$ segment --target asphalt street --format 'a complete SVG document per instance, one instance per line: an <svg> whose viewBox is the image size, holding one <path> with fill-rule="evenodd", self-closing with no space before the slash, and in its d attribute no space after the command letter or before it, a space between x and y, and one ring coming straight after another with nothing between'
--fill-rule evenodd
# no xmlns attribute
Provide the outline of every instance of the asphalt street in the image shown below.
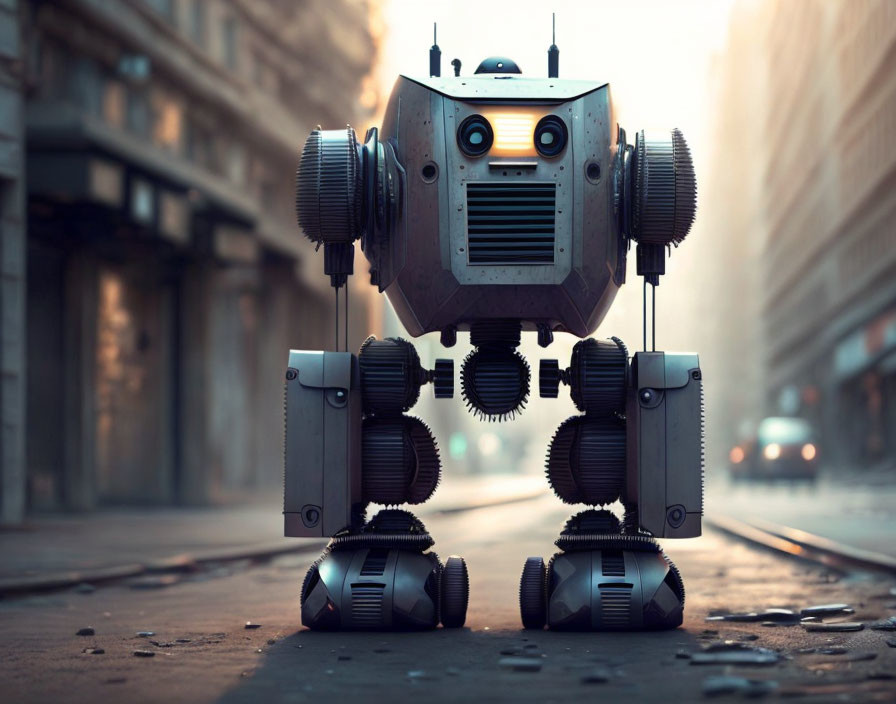
<svg viewBox="0 0 896 704"><path fill-rule="evenodd" d="M803 530L851 546L896 557L896 487L888 480L877 485L855 479L851 481L827 474L814 483L731 483L719 480L708 487L706 505L714 510L744 521L763 520Z"/></svg>
<svg viewBox="0 0 896 704"><path fill-rule="evenodd" d="M428 515L426 521L440 555L461 554L467 559L471 576L470 608L465 629L414 633L315 633L300 628L298 594L303 574L316 554L294 554L255 564L248 561L209 566L196 572L114 584L94 590L83 588L0 601L0 673L6 701L224 701L405 701L418 696L423 701L567 701L598 697L610 701L690 701L709 696L799 696L808 701L892 701L896 696L896 633L869 626L896 613L896 580L879 576L842 574L759 550L709 531L699 539L666 542L667 553L681 569L688 592L684 628L660 633L562 633L522 631L516 602L520 571L527 555L551 556L554 539L571 511L550 495L528 501L470 511ZM781 608L795 609L835 602L848 603L856 612L825 619L865 623L861 631L813 632L801 625L705 620L713 614ZM92 628L95 635L75 635L81 628ZM731 660L754 660L753 665L731 664Z"/></svg>

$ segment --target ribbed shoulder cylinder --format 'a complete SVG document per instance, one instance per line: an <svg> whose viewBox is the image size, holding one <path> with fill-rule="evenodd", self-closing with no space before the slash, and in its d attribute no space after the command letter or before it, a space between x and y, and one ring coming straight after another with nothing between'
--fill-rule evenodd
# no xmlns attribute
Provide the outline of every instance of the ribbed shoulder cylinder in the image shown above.
<svg viewBox="0 0 896 704"><path fill-rule="evenodd" d="M679 243L688 234L696 214L696 182L693 164L689 149L681 132L675 129L670 132L639 132L635 152L634 194L632 206L632 226L634 239L641 243L665 245Z"/></svg>
<svg viewBox="0 0 896 704"><path fill-rule="evenodd" d="M298 224L310 240L317 244L350 243L360 236L363 199L361 166L358 145L354 130L350 127L340 130L313 130L307 139L303 149L296 177L296 208Z"/></svg>

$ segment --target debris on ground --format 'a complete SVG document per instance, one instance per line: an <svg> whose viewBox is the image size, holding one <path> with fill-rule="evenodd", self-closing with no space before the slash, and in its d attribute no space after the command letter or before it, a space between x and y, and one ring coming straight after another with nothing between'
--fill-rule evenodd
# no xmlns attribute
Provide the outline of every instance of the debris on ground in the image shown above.
<svg viewBox="0 0 896 704"><path fill-rule="evenodd" d="M542 670L543 661L539 658L515 656L517 657L504 657L500 659L498 663L501 668L524 672L536 672Z"/></svg>
<svg viewBox="0 0 896 704"><path fill-rule="evenodd" d="M703 695L709 697L722 696L732 694L739 694L751 698L761 697L776 690L779 684L775 681L753 680L744 677L727 676L715 676L707 677L703 682Z"/></svg>
<svg viewBox="0 0 896 704"><path fill-rule="evenodd" d="M854 609L850 605L843 603L835 603L831 604L816 605L804 608L800 612L802 616L829 616L841 614L849 614L854 613Z"/></svg>
<svg viewBox="0 0 896 704"><path fill-rule="evenodd" d="M864 624L860 622L839 622L835 623L812 623L804 624L804 627L807 632L845 632L860 631L864 629Z"/></svg>
<svg viewBox="0 0 896 704"><path fill-rule="evenodd" d="M701 651L692 654L690 661L692 665L712 665L716 664L735 665L755 665L762 666L776 664L780 659L780 655L775 651L765 648L747 645L741 642L727 641L723 641L710 644Z"/></svg>

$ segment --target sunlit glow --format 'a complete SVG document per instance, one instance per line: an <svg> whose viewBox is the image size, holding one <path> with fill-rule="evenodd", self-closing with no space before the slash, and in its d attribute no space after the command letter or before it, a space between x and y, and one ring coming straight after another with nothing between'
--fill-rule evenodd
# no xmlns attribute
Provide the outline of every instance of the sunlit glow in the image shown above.
<svg viewBox="0 0 896 704"><path fill-rule="evenodd" d="M488 457L496 454L501 449L501 439L495 433L487 432L479 436L477 444L479 451L483 456Z"/></svg>
<svg viewBox="0 0 896 704"><path fill-rule="evenodd" d="M817 452L816 448L813 443L808 443L803 446L801 450L801 454L804 460L809 461L813 460L816 456Z"/></svg>
<svg viewBox="0 0 896 704"><path fill-rule="evenodd" d="M779 458L781 454L781 446L777 443L771 443L765 447L763 453L766 459L771 460L775 460Z"/></svg>
<svg viewBox="0 0 896 704"><path fill-rule="evenodd" d="M730 461L734 464L739 464L744 460L745 456L744 450L740 446L736 446L730 450L729 457Z"/></svg>
<svg viewBox="0 0 896 704"><path fill-rule="evenodd" d="M465 434L461 432L454 432L449 439L449 453L452 459L457 460L461 460L465 457L467 450L467 439Z"/></svg>
<svg viewBox="0 0 896 704"><path fill-rule="evenodd" d="M489 153L492 156L511 156L516 157L536 155L534 140L534 133L535 125L542 115L526 110L504 108L500 110L482 112L483 116L488 120L492 127L494 134L494 144Z"/></svg>

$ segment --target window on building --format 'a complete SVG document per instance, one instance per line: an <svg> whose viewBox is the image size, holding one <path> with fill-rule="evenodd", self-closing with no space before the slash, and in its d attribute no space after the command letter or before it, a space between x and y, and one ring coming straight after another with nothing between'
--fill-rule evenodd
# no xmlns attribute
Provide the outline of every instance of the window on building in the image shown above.
<svg viewBox="0 0 896 704"><path fill-rule="evenodd" d="M203 168L210 170L214 170L214 165L212 159L212 143L211 132L204 126L198 123L194 120L190 120L187 125L187 135L186 146L187 158L193 163Z"/></svg>
<svg viewBox="0 0 896 704"><path fill-rule="evenodd" d="M153 124L152 137L156 145L176 152L180 151L182 135L182 125L183 111L179 100L169 92L157 88L152 94Z"/></svg>
<svg viewBox="0 0 896 704"><path fill-rule="evenodd" d="M221 43L222 51L222 58L225 65L232 70L236 70L238 63L238 28L236 18L232 16L226 16L222 23L222 39Z"/></svg>
<svg viewBox="0 0 896 704"><path fill-rule="evenodd" d="M127 97L127 129L137 135L143 137L149 136L150 126L150 108L148 99L144 90L135 88L129 91Z"/></svg>
<svg viewBox="0 0 896 704"><path fill-rule="evenodd" d="M208 0L192 0L190 9L189 24L189 36L197 45L204 48L206 45L206 21L205 4Z"/></svg>
<svg viewBox="0 0 896 704"><path fill-rule="evenodd" d="M228 147L226 153L226 174L229 180L235 184L241 186L245 185L247 169L246 160L247 162L245 148L239 142L231 142Z"/></svg>
<svg viewBox="0 0 896 704"><path fill-rule="evenodd" d="M87 57L77 57L73 63L71 80L68 85L68 99L83 110L87 114L97 116L101 114L103 84L98 65L93 60Z"/></svg>
<svg viewBox="0 0 896 704"><path fill-rule="evenodd" d="M174 23L176 19L176 4L175 0L145 0L146 4L156 12L170 22Z"/></svg>
<svg viewBox="0 0 896 704"><path fill-rule="evenodd" d="M102 103L102 115L105 122L110 125L121 128L125 126L126 106L127 97L125 87L123 83L114 79L106 79L104 86Z"/></svg>

